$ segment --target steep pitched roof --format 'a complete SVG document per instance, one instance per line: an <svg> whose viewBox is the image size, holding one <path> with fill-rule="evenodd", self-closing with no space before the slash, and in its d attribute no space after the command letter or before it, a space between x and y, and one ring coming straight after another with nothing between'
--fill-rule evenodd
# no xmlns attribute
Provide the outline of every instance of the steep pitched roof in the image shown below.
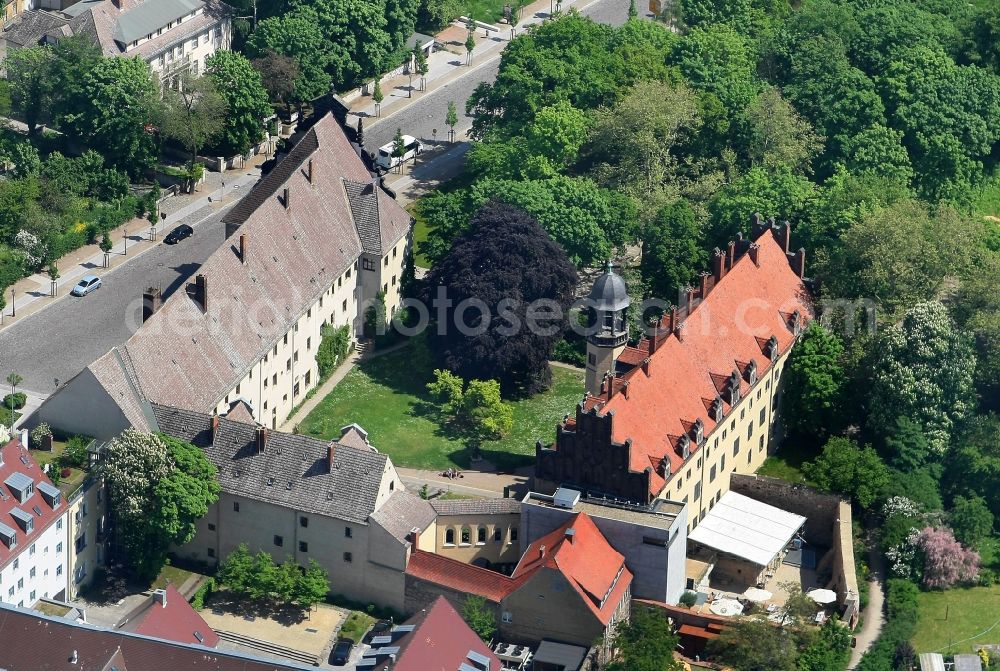
<svg viewBox="0 0 1000 671"><path fill-rule="evenodd" d="M407 543L407 537L414 528L422 532L435 520L435 512L428 502L405 491L395 491L382 506L371 515L371 521L385 529L401 544Z"/></svg>
<svg viewBox="0 0 1000 671"><path fill-rule="evenodd" d="M374 671L415 671L458 670L463 663L469 668L479 668L467 664L473 656L478 656L478 660L488 660L490 670L500 670L500 660L469 627L450 603L440 595L430 607L406 621L403 625L414 627L411 631L399 637L393 636L392 645L399 647L395 662L389 659L382 660L374 667Z"/></svg>
<svg viewBox="0 0 1000 671"><path fill-rule="evenodd" d="M655 351L640 359L640 352L651 349L648 340L626 351L628 363L649 359L648 374L640 365L614 381L610 401L604 394L588 398L584 407L601 415L614 414L612 438L617 444L631 440L630 469L639 472L651 467L650 495L657 495L667 481L658 468L666 456L673 474L686 463L676 449L677 438L688 432L697 419L704 423L704 435L708 437L717 425L708 412L711 403L721 392L720 384L736 369L742 374L749 362L755 362L760 379L772 367L772 360L764 354L766 340L774 336L783 355L797 339L789 325L789 317L797 311L805 322L812 313L809 294L805 284L791 266L784 248L768 231L756 239L757 263L745 252L686 317L677 333L658 336ZM741 396L748 394L751 385L741 377ZM724 394L725 422L729 421L730 407ZM691 459L699 447L692 442L690 446ZM627 384L628 393L621 392Z"/></svg>
<svg viewBox="0 0 1000 671"><path fill-rule="evenodd" d="M632 574L625 566L624 557L610 545L587 514L582 512L576 514L562 526L535 541L527 548L512 575L515 581L544 567L559 570L576 590L591 612L605 624L609 623L632 580Z"/></svg>
<svg viewBox="0 0 1000 671"><path fill-rule="evenodd" d="M195 669L201 671L299 671L312 668L295 664L261 660L251 656L207 649L199 645L186 645L116 630L110 630L59 618L46 616L0 602L0 639L4 642L0 649L0 665L11 670L56 671L67 669L110 669L113 661L119 661L119 671L176 671L180 669ZM68 662L76 652L76 664Z"/></svg>
<svg viewBox="0 0 1000 671"><path fill-rule="evenodd" d="M516 579L500 573L429 552L418 550L412 550L406 569L406 574L456 591L480 596L497 604L524 583L531 573L525 574Z"/></svg>
<svg viewBox="0 0 1000 671"><path fill-rule="evenodd" d="M130 613L118 628L122 630L170 641L213 648L217 647L220 640L218 636L172 584L167 583L162 602L157 594L152 595L136 612Z"/></svg>
<svg viewBox="0 0 1000 671"><path fill-rule="evenodd" d="M213 416L206 414L154 404L153 411L159 431L202 448L218 470L218 478L223 492L361 524L379 507L378 496L383 475L390 466L387 457L371 448L361 449L334 442L334 462L332 470L329 464L330 443L306 436L269 431L264 453L259 455L256 444L257 426L221 417L213 438Z"/></svg>
<svg viewBox="0 0 1000 671"><path fill-rule="evenodd" d="M0 528L7 534L14 532L16 536L16 545L10 549L5 543L0 542L0 567L6 566L10 561L31 546L32 542L43 534L46 529L66 512L66 504L61 495L55 509L44 495L58 492L27 449L22 446L19 440L13 439L0 448L0 516ZM32 492L23 503L18 500L15 487L24 487L30 484ZM32 530L26 533L19 523L31 519Z"/></svg>
<svg viewBox="0 0 1000 671"><path fill-rule="evenodd" d="M340 275L353 265L363 249L342 180L366 180L369 174L332 116L328 115L316 123L283 161L254 187L224 219L248 237L248 257L245 264L230 244L224 244L206 260L198 271L207 278L209 311L185 292L179 290L119 348L129 363L126 372L150 401L200 411L211 410ZM106 386L122 386L109 381L124 374L115 361L106 355L89 367ZM379 207L388 225L407 215L391 198ZM284 188L288 188L289 202L284 201Z"/></svg>

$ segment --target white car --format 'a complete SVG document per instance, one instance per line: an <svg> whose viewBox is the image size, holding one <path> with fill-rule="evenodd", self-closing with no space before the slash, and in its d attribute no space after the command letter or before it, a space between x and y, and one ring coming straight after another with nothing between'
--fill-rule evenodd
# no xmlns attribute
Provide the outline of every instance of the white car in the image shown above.
<svg viewBox="0 0 1000 671"><path fill-rule="evenodd" d="M72 289L71 294L79 297L83 297L94 291L98 290L102 285L102 279L92 275L87 275L81 279L79 283Z"/></svg>
<svg viewBox="0 0 1000 671"><path fill-rule="evenodd" d="M394 142L390 142L382 146L378 151L376 162L378 167L388 170L406 161L415 157L422 149L422 143L414 137L407 135L402 135L405 150L403 156L393 156Z"/></svg>

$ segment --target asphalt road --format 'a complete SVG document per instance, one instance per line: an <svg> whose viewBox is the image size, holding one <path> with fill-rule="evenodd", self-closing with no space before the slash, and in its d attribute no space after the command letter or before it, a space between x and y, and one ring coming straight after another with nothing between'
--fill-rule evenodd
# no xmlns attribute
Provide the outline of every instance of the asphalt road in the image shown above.
<svg viewBox="0 0 1000 671"><path fill-rule="evenodd" d="M24 379L21 388L44 396L53 393L57 378L61 385L113 347L127 340L141 322L142 292L151 285L161 287L165 297L184 287L185 282L224 241L225 228L221 221L222 214L228 209L213 210L208 206L182 220L195 226L195 235L175 245L160 244L104 275L102 289L83 298L65 296L49 307L0 332L0 363L6 369L16 370Z"/></svg>
<svg viewBox="0 0 1000 671"><path fill-rule="evenodd" d="M446 141L448 128L445 122L448 102L454 100L459 112L459 122L456 126L456 140L462 140L471 126L471 117L465 116L465 103L481 81L492 82L496 77L502 51L489 56L485 64L470 68L468 74L426 94L417 94L420 98L397 112L374 122L367 119L364 131L366 148L370 151L392 141L397 128L408 134L428 142L433 140L432 130L437 129L437 141ZM617 26L624 24L628 17L629 0L598 0L580 12L599 22ZM583 0L572 4L585 4L587 0Z"/></svg>
<svg viewBox="0 0 1000 671"><path fill-rule="evenodd" d="M196 226L196 236L174 246L160 245L105 275L103 289L84 298L66 297L13 327L0 331L0 365L17 371L24 378L23 389L46 397L54 391L56 379L62 384L110 349L128 339L141 320L141 294L148 286L160 286L166 297L184 286L185 282L224 240L223 211L214 212L204 209L183 220ZM461 118L456 128L456 139L463 140L472 120L464 114L464 104L479 82L495 80L500 58L499 51L477 67L470 68L468 74L426 94L397 113L366 127L366 147L377 147L391 141L397 127L426 141L432 139L432 129L437 128L439 141L446 140L447 126L444 122L448 101L456 101ZM600 22L621 26L627 19L629 0L597 0L581 12Z"/></svg>

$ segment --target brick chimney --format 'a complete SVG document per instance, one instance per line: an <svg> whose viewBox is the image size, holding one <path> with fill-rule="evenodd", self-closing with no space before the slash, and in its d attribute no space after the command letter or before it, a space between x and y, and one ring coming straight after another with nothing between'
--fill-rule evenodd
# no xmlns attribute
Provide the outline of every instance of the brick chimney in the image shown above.
<svg viewBox="0 0 1000 671"><path fill-rule="evenodd" d="M264 454L267 444L269 436L269 429L266 427L260 426L256 428L255 438L255 442L258 455Z"/></svg>
<svg viewBox="0 0 1000 671"><path fill-rule="evenodd" d="M158 589L154 591L153 596L154 600L158 603L164 608L167 606L167 594L165 589Z"/></svg>
<svg viewBox="0 0 1000 671"><path fill-rule="evenodd" d="M287 186L283 188L282 199L283 207L287 210L290 204L290 188Z"/></svg>
<svg viewBox="0 0 1000 671"><path fill-rule="evenodd" d="M307 166L306 177L310 184L313 183L313 160L311 157L308 161Z"/></svg>
<svg viewBox="0 0 1000 671"><path fill-rule="evenodd" d="M735 261L735 249L736 245L735 241L730 240L728 243L726 254L727 254L725 267L726 271L731 270Z"/></svg>
<svg viewBox="0 0 1000 671"><path fill-rule="evenodd" d="M791 230L789 222L785 221L782 225L776 228L776 238L785 253L790 253L790 236Z"/></svg>
<svg viewBox="0 0 1000 671"><path fill-rule="evenodd" d="M146 321L162 307L162 294L159 288L149 287L143 294L143 322Z"/></svg>
<svg viewBox="0 0 1000 671"><path fill-rule="evenodd" d="M336 441L331 441L328 445L328 452L327 456L328 472L333 472L336 450Z"/></svg>
<svg viewBox="0 0 1000 671"><path fill-rule="evenodd" d="M751 243L748 250L748 254L755 266L760 267L759 256L759 245L756 243Z"/></svg>
<svg viewBox="0 0 1000 671"><path fill-rule="evenodd" d="M413 549L418 549L419 541L421 534L420 528L413 527L407 536L407 540L412 544Z"/></svg>
<svg viewBox="0 0 1000 671"><path fill-rule="evenodd" d="M651 360L652 358L648 357L643 360L641 364L642 372L648 377L650 376Z"/></svg>
<svg viewBox="0 0 1000 671"><path fill-rule="evenodd" d="M246 266L248 262L248 237L245 233L239 235L239 252L241 263Z"/></svg>
<svg viewBox="0 0 1000 671"><path fill-rule="evenodd" d="M211 420L212 436L212 440L213 446L216 442L217 438L220 424L220 420L218 415L213 415Z"/></svg>
<svg viewBox="0 0 1000 671"><path fill-rule="evenodd" d="M795 253L792 259L792 267L800 279L805 277L805 261L806 253L804 248L799 248Z"/></svg>
<svg viewBox="0 0 1000 671"><path fill-rule="evenodd" d="M573 544L575 535L575 529L569 528L565 530L565 538L568 543Z"/></svg>
<svg viewBox="0 0 1000 671"><path fill-rule="evenodd" d="M546 554L546 547L545 545L541 545L539 549L539 560L543 560L545 558Z"/></svg>
<svg viewBox="0 0 1000 671"><path fill-rule="evenodd" d="M685 304L687 315L690 315L693 309L694 305L694 299L696 291L694 287L688 287L685 292Z"/></svg>
<svg viewBox="0 0 1000 671"><path fill-rule="evenodd" d="M713 251L712 259L713 275L716 285L724 277L726 272L725 258L725 254L717 246Z"/></svg>
<svg viewBox="0 0 1000 671"><path fill-rule="evenodd" d="M710 289L709 284L709 279L711 276L711 274L707 272L702 272L700 275L700 282L699 295L702 301L706 298L708 294Z"/></svg>
<svg viewBox="0 0 1000 671"><path fill-rule="evenodd" d="M198 274L196 277L195 298L201 305L203 313L208 311L208 282L207 277L203 274Z"/></svg>
<svg viewBox="0 0 1000 671"><path fill-rule="evenodd" d="M768 230L770 224L765 223L760 213L754 213L751 217L751 239L755 240Z"/></svg>
<svg viewBox="0 0 1000 671"><path fill-rule="evenodd" d="M679 308L675 306L671 308L671 310L669 323L670 327L670 333L675 333L679 327Z"/></svg>

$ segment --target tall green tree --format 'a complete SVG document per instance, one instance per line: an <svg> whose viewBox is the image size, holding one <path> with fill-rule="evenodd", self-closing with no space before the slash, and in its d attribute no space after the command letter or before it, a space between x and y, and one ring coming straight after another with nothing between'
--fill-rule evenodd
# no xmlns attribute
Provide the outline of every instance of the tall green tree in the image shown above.
<svg viewBox="0 0 1000 671"><path fill-rule="evenodd" d="M126 551L131 566L141 578L150 579L160 571L170 547L188 542L195 535L195 523L207 513L208 506L218 500L219 486L215 467L197 447L160 434L146 434L128 428L122 435L114 440L101 463L102 474L108 484L110 501L116 532Z"/></svg>
<svg viewBox="0 0 1000 671"><path fill-rule="evenodd" d="M663 614L644 607L638 607L633 610L631 618L619 622L615 627L613 643L614 654L607 666L607 671L682 671L684 665L673 656L678 647L679 639L673 632L667 617Z"/></svg>
<svg viewBox="0 0 1000 671"><path fill-rule="evenodd" d="M789 630L774 626L767 621L752 619L740 619L725 628L718 638L709 641L707 651L713 660L740 671L798 671L796 664L797 656L796 642Z"/></svg>
<svg viewBox="0 0 1000 671"><path fill-rule="evenodd" d="M386 4L364 0L293 0L295 4L292 14L315 20L323 38L323 47L327 61L326 70L338 90L347 89L388 69L390 65L390 55L394 53L393 39L387 28ZM395 0L402 7L407 6L407 0ZM404 42L409 37L408 33L401 38ZM393 67L399 63L391 63Z"/></svg>
<svg viewBox="0 0 1000 671"><path fill-rule="evenodd" d="M805 475L822 488L849 496L862 508L868 509L877 499L880 493L889 482L889 470L870 446L859 447L853 440L841 437L832 437L827 442L821 455L804 467Z"/></svg>
<svg viewBox="0 0 1000 671"><path fill-rule="evenodd" d="M299 75L299 67L296 61L290 56L276 53L272 50L268 50L261 56L252 60L252 65L259 72L261 83L267 93L269 100L287 105L291 102L297 79Z"/></svg>
<svg viewBox="0 0 1000 671"><path fill-rule="evenodd" d="M51 116L51 102L53 94L51 76L53 57L51 49L43 46L34 46L25 48L10 50L3 64L6 73L12 110L26 123L30 135L36 134L39 125L45 123Z"/></svg>
<svg viewBox="0 0 1000 671"><path fill-rule="evenodd" d="M809 172L811 161L823 147L823 138L816 134L809 122L802 118L775 87L766 87L754 100L747 110L748 138L748 150L751 164L769 167L778 166L787 166L798 172Z"/></svg>
<svg viewBox="0 0 1000 671"><path fill-rule="evenodd" d="M975 360L969 335L957 329L941 302L919 303L906 312L901 323L884 330L877 343L872 387L870 391L870 428L877 432L893 428L897 417L904 416L922 426L931 453L939 455L944 453L964 421L972 415L975 409L973 383Z"/></svg>
<svg viewBox="0 0 1000 671"><path fill-rule="evenodd" d="M663 300L675 301L683 289L693 285L696 274L706 267L708 259L700 228L695 218L695 213L686 201L680 200L662 208L652 221L645 226L642 233L642 254L640 269L647 294Z"/></svg>
<svg viewBox="0 0 1000 671"><path fill-rule="evenodd" d="M264 120L273 113L260 73L246 57L234 51L219 50L205 61L207 76L214 82L215 88L221 95L225 106L225 122L220 137L216 140L222 153L227 156L247 154L252 147L264 139Z"/></svg>
<svg viewBox="0 0 1000 671"><path fill-rule="evenodd" d="M497 628L495 615L490 606L483 597L471 594L466 596L461 612L462 617L472 630L485 642L490 642L496 632Z"/></svg>
<svg viewBox="0 0 1000 671"><path fill-rule="evenodd" d="M748 235L753 213L760 213L764 216L797 222L808 218L818 199L817 186L804 177L793 173L788 166L772 169L754 167L731 183L718 190L708 203L709 219L707 230L708 244L722 248L738 231Z"/></svg>
<svg viewBox="0 0 1000 671"><path fill-rule="evenodd" d="M847 377L844 364L844 347L839 337L815 321L809 324L792 353L787 370L785 409L783 420L792 431L803 435L824 436L838 428L843 419L843 399Z"/></svg>
<svg viewBox="0 0 1000 671"><path fill-rule="evenodd" d="M948 518L957 540L967 547L975 548L985 539L992 534L994 525L994 515L990 510L984 498L974 495L967 497L959 495L953 500L952 505Z"/></svg>
<svg viewBox="0 0 1000 671"><path fill-rule="evenodd" d="M186 70L180 77L179 87L166 87L163 92L163 107L160 128L162 134L179 142L189 153L189 167L193 167L200 150L215 140L227 125L226 102L217 89L215 81L211 77L194 75Z"/></svg>
<svg viewBox="0 0 1000 671"><path fill-rule="evenodd" d="M156 146L150 127L157 115L160 97L160 91L146 62L139 58L107 58L97 62L85 75L83 84L84 94L77 107L65 111L60 122L62 130L81 138L90 147L102 154L107 162L134 176L138 176L155 162Z"/></svg>
<svg viewBox="0 0 1000 671"><path fill-rule="evenodd" d="M273 17L263 20L247 42L247 53L254 58L265 58L269 52L292 58L296 65L297 74L288 100L293 104L301 104L319 97L330 91L333 80L327 70L328 57L325 51L325 37L315 17L303 12L296 12Z"/></svg>

